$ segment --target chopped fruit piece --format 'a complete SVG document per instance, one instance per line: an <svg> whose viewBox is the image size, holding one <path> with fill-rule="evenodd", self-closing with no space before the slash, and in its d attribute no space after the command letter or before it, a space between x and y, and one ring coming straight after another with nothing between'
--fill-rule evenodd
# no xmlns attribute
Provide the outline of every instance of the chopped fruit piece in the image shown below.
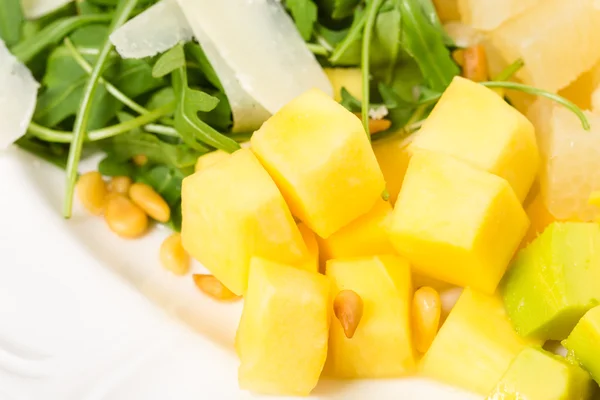
<svg viewBox="0 0 600 400"><path fill-rule="evenodd" d="M576 116L564 108L543 102L536 103L536 112L532 113L540 140L540 147L542 158L540 177L541 192L549 211L556 219L565 220L594 221L600 214L600 209L588 203L590 194L594 191L600 189L600 115L586 112L587 117L591 125L591 131L585 131Z"/></svg>
<svg viewBox="0 0 600 400"><path fill-rule="evenodd" d="M554 92L567 86L581 74L593 67L600 57L600 46L595 45L600 41L600 8L596 2L588 0L565 1L561 0L540 0L535 7L502 25L491 34L491 42L500 53L507 65L520 58L524 60L525 67L518 72L517 76L525 83ZM480 4L492 14L497 11L489 7L486 2L471 0ZM520 0L514 0L509 3L527 3Z"/></svg>
<svg viewBox="0 0 600 400"><path fill-rule="evenodd" d="M600 83L600 62L594 65L594 67L580 75L577 79L568 86L560 90L558 94L570 100L582 109L587 110L592 109L593 97L593 91L597 88Z"/></svg>
<svg viewBox="0 0 600 400"><path fill-rule="evenodd" d="M588 374L578 366L570 363L564 358L535 347L530 347L525 349L517 356L492 392L488 395L487 400L505 400L509 399L538 400L587 400L592 390L592 383Z"/></svg>
<svg viewBox="0 0 600 400"><path fill-rule="evenodd" d="M371 211L358 218L326 239L318 238L322 263L331 259L372 256L384 254L395 254L396 252L388 237L388 228L392 212L392 206L387 202L379 199Z"/></svg>
<svg viewBox="0 0 600 400"><path fill-rule="evenodd" d="M342 87L357 100L362 101L362 74L360 68L325 68L324 70L332 85L335 101L340 102L342 99L341 95Z"/></svg>
<svg viewBox="0 0 600 400"><path fill-rule="evenodd" d="M538 188L532 200L527 205L525 210L530 220L530 227L521 244L521 248L525 247L546 229L546 227L557 220L549 213L542 196Z"/></svg>
<svg viewBox="0 0 600 400"><path fill-rule="evenodd" d="M573 358L583 366L591 375L596 382L600 382L600 306L597 306L586 313L573 330L567 339L563 343Z"/></svg>
<svg viewBox="0 0 600 400"><path fill-rule="evenodd" d="M419 151L412 156L401 191L394 210L390 230L390 237L397 251L412 263L417 273L460 286L469 286L487 293L493 293L517 247L528 227L527 217L512 189L505 180L484 171L472 167L451 157L427 151Z"/></svg>
<svg viewBox="0 0 600 400"><path fill-rule="evenodd" d="M588 203L591 205L598 207L600 207L600 191L596 190L591 193L588 199Z"/></svg>
<svg viewBox="0 0 600 400"><path fill-rule="evenodd" d="M279 187L293 214L301 220L319 236L325 238L371 209L385 188L384 179L365 132L359 119L321 91L310 90L289 103L264 123L251 139L252 149Z"/></svg>
<svg viewBox="0 0 600 400"><path fill-rule="evenodd" d="M458 0L458 6L463 22L474 27L476 29L487 31L493 30L499 26L504 22L517 16L542 1L540 0L490 0L486 1L476 0Z"/></svg>
<svg viewBox="0 0 600 400"><path fill-rule="evenodd" d="M556 223L551 225L530 245L519 253L503 281L502 292L507 312L515 328L522 336L543 339L561 340L565 338L585 312L597 304L600 297L600 225L593 223Z"/></svg>
<svg viewBox="0 0 600 400"><path fill-rule="evenodd" d="M198 172L212 166L217 163L229 157L231 153L228 153L222 150L215 150L215 151L205 154L199 157L195 165L195 172Z"/></svg>
<svg viewBox="0 0 600 400"><path fill-rule="evenodd" d="M329 351L324 373L331 377L348 379L359 378L378 378L403 376L414 368L414 356L412 347L409 314L412 297L412 287L409 264L396 256L380 256L375 257L346 260L328 260L326 274L333 282L333 293L349 290L353 291L361 298L364 305L361 319L352 338L348 338L339 320L333 316L330 332Z"/></svg>
<svg viewBox="0 0 600 400"><path fill-rule="evenodd" d="M308 395L317 383L326 359L330 316L330 283L326 276L254 257L251 262L250 272L244 307L236 338L236 349L240 358L239 383L241 388L259 393L283 395Z"/></svg>
<svg viewBox="0 0 600 400"><path fill-rule="evenodd" d="M533 125L520 113L509 105L493 91L467 79L456 77L448 87L414 139L411 148L430 150L450 155L503 178L509 182L520 200L524 200L536 176L539 158Z"/></svg>
<svg viewBox="0 0 600 400"><path fill-rule="evenodd" d="M457 0L433 0L435 6L439 17L442 22L455 21L460 19L460 14L458 8L458 4Z"/></svg>
<svg viewBox="0 0 600 400"><path fill-rule="evenodd" d="M394 204L400 191L404 177L410 158L409 144L410 140L396 136L391 137L379 140L373 142L373 149L376 157L385 179L386 183L386 187L390 196L389 200L391 204Z"/></svg>
<svg viewBox="0 0 600 400"><path fill-rule="evenodd" d="M303 223L299 223L298 228L301 234L308 251L304 258L303 262L300 264L302 269L313 272L319 272L319 251L317 239L315 234Z"/></svg>
<svg viewBox="0 0 600 400"><path fill-rule="evenodd" d="M527 345L539 343L521 338L513 329L506 315L501 301L498 297L485 295L468 288L463 291L457 303L440 329L430 348L423 358L421 366L424 375L486 396L500 379L516 355Z"/></svg>
<svg viewBox="0 0 600 400"><path fill-rule="evenodd" d="M241 149L212 167L185 178L182 187L182 240L184 248L191 256L199 261L229 289L237 295L244 294L247 285L248 267L252 256L263 256L281 262L293 264L300 263L307 251L292 216L275 184L249 149Z"/></svg>

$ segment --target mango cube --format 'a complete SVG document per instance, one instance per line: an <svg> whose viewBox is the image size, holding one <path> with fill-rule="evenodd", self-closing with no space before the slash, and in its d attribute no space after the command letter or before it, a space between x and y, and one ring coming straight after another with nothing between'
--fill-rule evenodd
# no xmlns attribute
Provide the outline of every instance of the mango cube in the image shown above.
<svg viewBox="0 0 600 400"><path fill-rule="evenodd" d="M318 238L321 257L322 262L332 259L372 256L386 254L395 254L396 252L389 239L388 234L389 221L390 223L393 207L387 202L379 198L373 208L368 213L361 216L326 239Z"/></svg>
<svg viewBox="0 0 600 400"><path fill-rule="evenodd" d="M506 315L501 299L496 296L485 295L470 288L466 288L453 308L421 362L421 370L425 376L484 395L488 394L500 379L513 360L526 346L541 344L540 342L521 338L514 330Z"/></svg>
<svg viewBox="0 0 600 400"><path fill-rule="evenodd" d="M362 74L360 68L325 68L324 70L333 88L334 97L335 101L339 102L342 100L341 93L343 87L350 94L358 100L362 102Z"/></svg>
<svg viewBox="0 0 600 400"><path fill-rule="evenodd" d="M592 390L590 375L578 366L570 363L564 358L535 347L527 347L517 356L492 392L488 395L487 400L517 399L534 400L587 400Z"/></svg>
<svg viewBox="0 0 600 400"><path fill-rule="evenodd" d="M395 256L378 256L346 260L331 260L327 262L326 274L333 281L332 299L341 291L349 289L355 292L362 298L364 306L362 318L354 335L350 340L346 337L339 321L333 315L330 329L329 352L324 373L331 377L349 379L395 377L405 375L414 368L414 351L412 345L409 312L412 296L412 288L410 268L407 262Z"/></svg>
<svg viewBox="0 0 600 400"><path fill-rule="evenodd" d="M493 293L528 227L528 219L519 201L505 180L489 173L472 167L449 156L420 150L412 156L400 194L393 213L390 231L391 240L397 251L412 263L417 273L460 286L471 286L475 289L488 293Z"/></svg>
<svg viewBox="0 0 600 400"><path fill-rule="evenodd" d="M319 272L319 251L317 239L316 235L303 223L299 223L298 228L301 234L305 244L307 248L307 253L304 258L300 266L303 269L313 272Z"/></svg>
<svg viewBox="0 0 600 400"><path fill-rule="evenodd" d="M563 343L573 358L583 366L597 383L600 382L600 308L599 305L586 313L573 330L567 339Z"/></svg>
<svg viewBox="0 0 600 400"><path fill-rule="evenodd" d="M361 215L367 213L373 206L385 187L383 176L361 123L359 119L321 91L314 89L303 94L290 102L264 123L251 139L252 149L279 187L293 214L319 236L326 238Z"/></svg>
<svg viewBox="0 0 600 400"><path fill-rule="evenodd" d="M284 263L300 263L307 252L305 244L289 210L275 184L250 150L242 149L211 167L185 178L182 185L182 240L185 250L193 257L202 263L216 278L237 295L242 295L245 291L247 284L250 259L254 256L263 256Z"/></svg>
<svg viewBox="0 0 600 400"><path fill-rule="evenodd" d="M215 151L205 154L199 157L196 162L195 167L195 172L198 172L208 168L229 157L231 153L228 153L222 150L215 150Z"/></svg>
<svg viewBox="0 0 600 400"><path fill-rule="evenodd" d="M493 91L479 84L457 76L448 87L414 139L411 148L429 150L450 155L468 163L505 179L510 183L520 201L524 200L536 176L539 160L534 128L528 119L508 104Z"/></svg>
<svg viewBox="0 0 600 400"><path fill-rule="evenodd" d="M526 337L534 337L546 340L561 340L566 338L581 317L590 309L599 303L600 297L600 228L597 223L573 223L553 223L533 242L525 249L520 251L503 281L502 292L507 312L517 332Z"/></svg>
<svg viewBox="0 0 600 400"><path fill-rule="evenodd" d="M374 141L372 145L374 152L385 179L387 190L390 196L389 200L392 205L395 204L396 200L401 188L404 177L410 158L410 153L409 148L410 140L396 136Z"/></svg>
<svg viewBox="0 0 600 400"><path fill-rule="evenodd" d="M242 315L236 337L236 349L241 362L238 373L240 388L259 393L279 395L308 395L317 383L326 359L330 316L330 283L326 276L254 257L251 262L249 282Z"/></svg>

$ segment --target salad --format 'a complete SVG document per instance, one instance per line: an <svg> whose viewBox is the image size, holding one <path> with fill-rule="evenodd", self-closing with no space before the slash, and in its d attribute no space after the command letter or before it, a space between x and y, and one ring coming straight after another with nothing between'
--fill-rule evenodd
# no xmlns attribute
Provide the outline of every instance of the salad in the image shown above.
<svg viewBox="0 0 600 400"><path fill-rule="evenodd" d="M600 381L600 283L600 228L595 221L600 211L600 177L595 173L600 147L599 115L600 51L593 46L600 9L592 0L505 1L449 0L36 0L3 0L0 6L0 148L15 145L65 170L64 218L70 218L75 198L92 214L104 217L109 229L123 238L140 238L157 222L174 231L160 246L161 264L174 275L189 276L191 258L200 261L211 273L192 275L199 290L219 301L245 300L236 338L240 387L254 392L281 395L308 395L322 376L339 379L390 378L419 374L495 399L588 399ZM96 171L79 174L81 159L101 155ZM548 350L557 340L569 351L565 358Z"/></svg>

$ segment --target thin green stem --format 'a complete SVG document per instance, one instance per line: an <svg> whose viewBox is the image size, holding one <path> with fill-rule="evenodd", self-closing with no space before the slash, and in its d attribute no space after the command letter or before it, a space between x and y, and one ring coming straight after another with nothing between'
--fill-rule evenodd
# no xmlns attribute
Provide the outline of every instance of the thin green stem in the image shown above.
<svg viewBox="0 0 600 400"><path fill-rule="evenodd" d="M150 126L148 124L158 120L164 116L173 112L176 106L174 102L151 111L136 118L114 125L88 132L87 141L91 142L109 138L125 133L137 128ZM28 127L28 132L32 135L46 142L63 143L72 143L74 140L74 135L72 132L56 130L45 127L32 122ZM179 137L176 132L175 135Z"/></svg>
<svg viewBox="0 0 600 400"><path fill-rule="evenodd" d="M333 52L329 60L332 64L336 64L339 60L352 45L359 39L363 32L364 27L366 22L366 14L364 13L360 14L356 13L359 19L355 24L353 24L345 38L341 41Z"/></svg>
<svg viewBox="0 0 600 400"><path fill-rule="evenodd" d="M369 121L368 114L370 106L370 47L372 35L379 9L384 1L382 0L372 0L368 7L366 14L366 21L363 33L362 44L361 62L362 76L362 92L363 96L361 111L362 122L368 138L371 140L369 129Z"/></svg>
<svg viewBox="0 0 600 400"><path fill-rule="evenodd" d="M520 83L512 82L489 81L480 83L489 88L500 88L516 90L533 95L547 98L563 106L574 113L579 118L584 129L590 131L590 126L589 121L584 113L577 105L561 96L544 90Z"/></svg>
<svg viewBox="0 0 600 400"><path fill-rule="evenodd" d="M506 81L512 78L520 69L524 67L525 64L523 60L519 58L514 62L507 67L496 76L491 80L495 81Z"/></svg>
<svg viewBox="0 0 600 400"><path fill-rule="evenodd" d="M316 55L327 56L329 55L329 51L324 47L322 45L313 43L306 43L307 48L314 54Z"/></svg>
<svg viewBox="0 0 600 400"><path fill-rule="evenodd" d="M180 136L174 127L157 124L148 124L143 127L144 130L148 132L168 136L180 138Z"/></svg>
<svg viewBox="0 0 600 400"><path fill-rule="evenodd" d="M101 76L98 82L106 87L106 90L114 97L126 106L140 114L145 114L150 111L137 103L122 92L111 83ZM63 40L65 45L71 53L73 58L78 64L87 74L91 74L93 68L81 54L68 37Z"/></svg>
<svg viewBox="0 0 600 400"><path fill-rule="evenodd" d="M88 81L85 86L80 106L75 119L73 134L73 140L71 143L67 164L67 177L63 215L66 218L70 218L72 212L73 196L78 173L78 165L81 158L81 153L92 105L93 100L103 68L113 47L112 43L107 36L103 45ZM120 1L109 29L109 33L123 25L128 19L137 4L138 0L123 0Z"/></svg>

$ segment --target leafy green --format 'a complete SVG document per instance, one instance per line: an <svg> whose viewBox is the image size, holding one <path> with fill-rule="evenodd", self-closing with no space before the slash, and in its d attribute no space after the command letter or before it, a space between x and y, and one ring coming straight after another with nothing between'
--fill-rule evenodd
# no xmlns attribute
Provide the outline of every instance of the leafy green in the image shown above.
<svg viewBox="0 0 600 400"><path fill-rule="evenodd" d="M31 136L27 135L18 140L15 144L24 150L60 168L64 169L67 163L68 149L65 145L43 141Z"/></svg>
<svg viewBox="0 0 600 400"><path fill-rule="evenodd" d="M10 47L19 42L21 35L22 24L24 19L20 0L2 0L0 3L0 39L4 41L7 46Z"/></svg>
<svg viewBox="0 0 600 400"><path fill-rule="evenodd" d="M343 19L349 17L353 15L357 6L360 4L361 0L318 0L318 5L324 9L325 13L334 19L338 20Z"/></svg>
<svg viewBox="0 0 600 400"><path fill-rule="evenodd" d="M152 76L156 78L165 76L173 72L174 70L182 68L185 66L186 61L183 46L174 46L169 50L161 55L156 62L152 70Z"/></svg>
<svg viewBox="0 0 600 400"><path fill-rule="evenodd" d="M98 22L105 22L110 20L112 16L109 14L93 14L89 15L85 15L69 17L65 17L57 20L47 26L32 36L14 46L11 50L14 56L18 58L21 62L28 63L38 54L50 45L55 44L62 40L66 35L79 27Z"/></svg>
<svg viewBox="0 0 600 400"><path fill-rule="evenodd" d="M205 53L199 44L192 42L190 42L185 44L185 50L189 55L193 59L198 63L199 67L207 81L220 91L223 92L224 90L219 78L214 69L207 58Z"/></svg>
<svg viewBox="0 0 600 400"><path fill-rule="evenodd" d="M122 160L110 155L108 155L102 159L98 165L98 170L102 175L111 177L116 176L133 176L135 171L135 165L129 160Z"/></svg>
<svg viewBox="0 0 600 400"><path fill-rule="evenodd" d="M108 37L106 37L105 42L101 49L91 74L86 83L82 97L80 107L77 113L74 125L73 132L74 137L70 148L67 166L67 182L65 196L66 196L63 214L68 219L71 215L74 189L77 177L77 169L81 155L82 148L92 108L93 101L104 66L113 47ZM134 8L137 4L138 0L123 0L120 1L110 26L109 32L113 31L124 24L131 14Z"/></svg>
<svg viewBox="0 0 600 400"><path fill-rule="evenodd" d="M309 40L312 36L314 25L317 20L318 10L316 4L311 0L286 0L286 6L290 11L297 28L304 40Z"/></svg>
<svg viewBox="0 0 600 400"><path fill-rule="evenodd" d="M423 12L418 0L398 0L401 13L402 13L402 44L404 49L414 58L418 65L428 86L432 89L442 91L448 86L454 76L459 74L459 69L452 59L449 51L444 44L444 38L438 29L432 25Z"/></svg>
<svg viewBox="0 0 600 400"><path fill-rule="evenodd" d="M447 33L444 28L438 15L434 4L432 0L419 0L419 3L423 12L427 17L431 25L437 29L442 36L446 46L451 47L455 45L453 40Z"/></svg>

